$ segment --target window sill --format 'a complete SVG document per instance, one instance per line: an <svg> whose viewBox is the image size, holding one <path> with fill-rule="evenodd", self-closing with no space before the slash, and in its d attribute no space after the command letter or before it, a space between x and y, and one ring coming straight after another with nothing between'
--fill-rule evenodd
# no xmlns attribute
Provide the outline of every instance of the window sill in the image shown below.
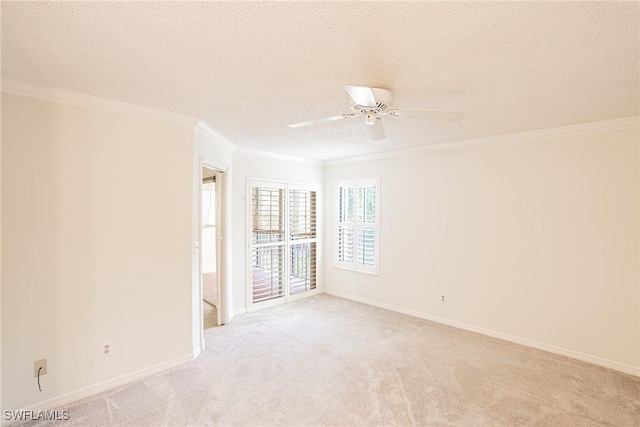
<svg viewBox="0 0 640 427"><path fill-rule="evenodd" d="M352 268L340 265L335 265L334 263L334 268L353 272L358 273L374 276L379 276L379 272L377 271L362 270L360 269Z"/></svg>

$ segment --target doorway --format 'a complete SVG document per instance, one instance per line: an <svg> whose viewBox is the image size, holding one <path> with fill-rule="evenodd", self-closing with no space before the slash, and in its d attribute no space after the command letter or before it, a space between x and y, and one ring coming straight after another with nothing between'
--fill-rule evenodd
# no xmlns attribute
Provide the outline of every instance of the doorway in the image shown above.
<svg viewBox="0 0 640 427"><path fill-rule="evenodd" d="M202 165L200 239L200 269L202 289L202 317L203 329L209 329L221 325L220 306L220 245L220 221L221 209L220 184L222 172Z"/></svg>

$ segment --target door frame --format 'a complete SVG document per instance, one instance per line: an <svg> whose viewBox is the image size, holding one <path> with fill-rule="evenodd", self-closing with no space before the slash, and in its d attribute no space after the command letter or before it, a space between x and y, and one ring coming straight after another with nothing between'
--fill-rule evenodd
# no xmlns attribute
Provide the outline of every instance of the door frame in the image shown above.
<svg viewBox="0 0 640 427"><path fill-rule="evenodd" d="M203 317L204 317L203 288L203 272L202 241L203 233L202 229L203 223L202 219L203 193L202 189L204 176L203 175L203 168L207 168L215 171L216 205L216 269L217 291L216 305L217 317L217 326L222 325L222 314L224 301L227 290L226 275L226 245L224 232L226 228L226 205L227 201L226 192L226 178L227 167L200 156L199 168L198 205L198 241L199 245L198 260L198 268L199 292L198 296L199 304L199 324L200 346L202 352L205 348Z"/></svg>

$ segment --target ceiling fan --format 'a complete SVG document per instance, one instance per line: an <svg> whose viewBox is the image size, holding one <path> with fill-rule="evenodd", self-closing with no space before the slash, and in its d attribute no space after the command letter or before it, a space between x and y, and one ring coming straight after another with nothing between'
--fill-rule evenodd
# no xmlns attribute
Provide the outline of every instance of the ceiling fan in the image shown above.
<svg viewBox="0 0 640 427"><path fill-rule="evenodd" d="M400 109L390 108L391 101L392 97L390 91L381 88L357 86L345 86L344 88L351 98L353 102L350 107L353 112L345 114L313 120L287 125L291 128L297 128L316 124L320 123L352 118L358 116L364 117L364 121L370 140L376 140L385 138L385 134L381 116L400 118L421 119L447 121L460 121L464 113L457 111L425 110L407 109Z"/></svg>

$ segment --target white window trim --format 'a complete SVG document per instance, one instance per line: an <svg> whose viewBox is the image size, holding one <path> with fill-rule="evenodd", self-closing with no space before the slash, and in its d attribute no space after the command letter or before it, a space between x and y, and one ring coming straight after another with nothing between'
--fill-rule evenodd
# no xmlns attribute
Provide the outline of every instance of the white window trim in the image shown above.
<svg viewBox="0 0 640 427"><path fill-rule="evenodd" d="M246 258L245 275L246 303L247 311L251 311L270 307L308 297L322 293L322 241L321 237L322 227L322 206L321 189L319 185L281 180L252 177L247 177L247 185L245 198L246 212ZM310 190L316 192L316 289L294 295L290 294L289 274L285 274L285 296L273 299L253 303L252 293L251 252L252 246L251 242L252 234L252 198L251 191L254 186L261 186L284 189L286 194L289 190ZM289 237L289 227L285 227L285 239L284 243L285 251L285 271L287 271L290 262L288 252L292 242ZM288 206L284 212L284 223L289 224L289 211ZM288 194L285 203L287 207Z"/></svg>
<svg viewBox="0 0 640 427"><path fill-rule="evenodd" d="M370 177L368 178L361 178L337 181L335 185L335 211L331 213L335 221L333 246L334 254L333 259L335 268L347 270L365 274L379 276L380 236L380 177ZM338 260L338 243L339 227L341 224L337 215L340 204L340 187L347 186L353 186L356 190L360 185L370 183L375 182L376 190L375 227L375 261L374 266L365 266L357 263L357 244L355 241L357 239L358 223L354 220L354 261L349 263ZM354 219L356 219L357 205L357 195L356 198L356 205L354 211Z"/></svg>

